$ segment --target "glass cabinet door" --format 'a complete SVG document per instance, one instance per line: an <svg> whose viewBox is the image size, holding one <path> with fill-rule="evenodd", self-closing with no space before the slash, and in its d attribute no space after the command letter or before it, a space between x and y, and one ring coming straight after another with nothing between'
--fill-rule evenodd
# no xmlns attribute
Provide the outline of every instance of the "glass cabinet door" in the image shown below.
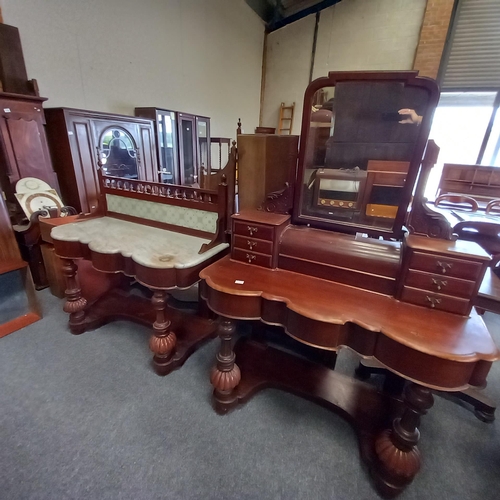
<svg viewBox="0 0 500 500"><path fill-rule="evenodd" d="M180 183L184 185L191 185L198 182L198 172L196 156L195 116L178 113L179 141L179 150L180 172Z"/></svg>
<svg viewBox="0 0 500 500"><path fill-rule="evenodd" d="M162 111L157 113L158 142L160 165L160 182L177 184L180 182L178 168L177 145L177 123L174 111Z"/></svg>
<svg viewBox="0 0 500 500"><path fill-rule="evenodd" d="M210 171L210 132L210 119L205 117L196 117L197 149L197 153L198 167L204 174L208 175Z"/></svg>

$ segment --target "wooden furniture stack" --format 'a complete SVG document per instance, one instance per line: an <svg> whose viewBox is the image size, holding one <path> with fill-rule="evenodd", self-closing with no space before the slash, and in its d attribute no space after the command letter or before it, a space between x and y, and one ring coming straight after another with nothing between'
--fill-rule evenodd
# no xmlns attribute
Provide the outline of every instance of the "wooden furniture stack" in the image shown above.
<svg viewBox="0 0 500 500"><path fill-rule="evenodd" d="M358 432L361 455L369 467L378 491L390 498L404 490L420 469L420 453L417 447L420 418L433 406L432 390L458 392L484 386L491 363L500 358L500 351L472 306L491 257L475 242L455 241L447 219L426 207L423 193L428 174L437 157L437 148L427 139L439 92L433 80L418 77L416 72L338 72L311 82L305 93L298 165L293 184L261 201L262 210L244 209L233 216L232 254L201 270L202 297L210 309L219 315L220 348L210 378L214 388L213 403L218 413L225 413L268 386L288 391L341 411ZM345 346L402 380L403 393L381 393L377 388L332 371L331 367L313 363L260 338L242 338L233 349L236 320L257 321L283 327L283 333L302 343L330 354ZM318 206L313 196L320 168L342 173L361 170L382 173L372 183L358 184L356 192L340 175L331 175L329 189L339 200L354 192L356 200L365 200L367 185L380 187L375 204L393 209L362 210L362 204ZM329 134L310 134L318 122L312 111L315 97L326 88L330 96L334 86L336 105L324 122ZM418 121L399 120L398 110L415 105ZM404 169L368 169L375 162L405 162ZM239 180L239 197L244 200L247 187L254 197L254 186ZM347 96L362 96L362 104L350 105ZM370 113L359 113L361 107Z"/></svg>
<svg viewBox="0 0 500 500"><path fill-rule="evenodd" d="M53 188L57 190L58 186L56 175L52 167L50 155L46 140L44 111L42 105L46 98L40 97L38 93L38 88L35 80L28 81L19 34L17 28L0 23L0 154L3 160L3 164L0 170L0 183L5 195L12 218L17 221L22 216L15 197L15 186L18 180L25 177L36 177L46 182Z"/></svg>
<svg viewBox="0 0 500 500"><path fill-rule="evenodd" d="M14 225L16 237L21 248L23 258L27 260L37 288L44 288L48 284L44 265L39 246L39 235L36 230L28 229L24 214L15 196L17 182L22 178L33 177L43 181L58 192L58 181L53 168L47 143L45 127L46 122L42 105L46 98L40 97L36 80L28 80L18 29L11 26L0 24L0 155L2 159L0 170L0 185L5 197L9 218Z"/></svg>

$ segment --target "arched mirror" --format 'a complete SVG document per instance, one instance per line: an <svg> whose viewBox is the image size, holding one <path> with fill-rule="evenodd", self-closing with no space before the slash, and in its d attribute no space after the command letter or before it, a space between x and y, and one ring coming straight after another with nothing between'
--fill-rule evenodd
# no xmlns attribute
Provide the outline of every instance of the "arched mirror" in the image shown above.
<svg viewBox="0 0 500 500"><path fill-rule="evenodd" d="M363 232L373 235L400 235L411 198L439 94L437 86L433 80L417 77L417 72L350 72L330 73L328 77L313 81L306 90L304 103L301 141L294 207L294 221L317 227L332 228L346 232Z"/></svg>
<svg viewBox="0 0 500 500"><path fill-rule="evenodd" d="M99 155L103 170L107 175L112 176L134 179L138 179L138 160L137 147L133 138L127 131L117 127L109 127L101 135L99 147L100 148Z"/></svg>

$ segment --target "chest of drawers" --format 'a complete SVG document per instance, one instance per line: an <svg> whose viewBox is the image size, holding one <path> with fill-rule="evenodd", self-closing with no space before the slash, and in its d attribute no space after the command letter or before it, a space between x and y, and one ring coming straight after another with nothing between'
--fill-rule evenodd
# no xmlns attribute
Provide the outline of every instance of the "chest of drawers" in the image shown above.
<svg viewBox="0 0 500 500"><path fill-rule="evenodd" d="M434 240L425 237L411 235L406 238L403 251L402 272L399 287L399 299L406 302L467 316L472 308L472 299L477 293L478 288L483 278L486 267L490 259L489 255L476 244L471 242L459 241Z"/></svg>
<svg viewBox="0 0 500 500"><path fill-rule="evenodd" d="M272 214L256 210L248 209L232 216L232 222L233 227L232 234L232 249L231 258L235 260L269 268L277 268L278 245L280 236L284 228L288 225L290 218L288 215Z"/></svg>

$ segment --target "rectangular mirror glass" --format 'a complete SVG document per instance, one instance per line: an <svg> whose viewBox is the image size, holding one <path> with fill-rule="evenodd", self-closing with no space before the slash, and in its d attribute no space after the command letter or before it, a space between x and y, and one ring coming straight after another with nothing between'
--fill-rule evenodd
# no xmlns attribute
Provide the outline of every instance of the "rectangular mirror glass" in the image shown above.
<svg viewBox="0 0 500 500"><path fill-rule="evenodd" d="M428 135L430 123L439 92L433 80L417 77L415 72L379 73L330 73L328 77L313 81L306 90L297 183L295 195L294 212L295 222L321 227L335 226L339 229L352 232L366 232L374 235L400 232L409 203Z"/></svg>

